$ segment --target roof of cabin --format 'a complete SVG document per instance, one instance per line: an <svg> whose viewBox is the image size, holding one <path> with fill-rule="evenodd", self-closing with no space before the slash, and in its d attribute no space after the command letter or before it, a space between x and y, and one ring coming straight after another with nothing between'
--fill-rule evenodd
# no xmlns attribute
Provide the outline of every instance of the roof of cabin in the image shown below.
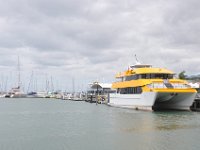
<svg viewBox="0 0 200 150"><path fill-rule="evenodd" d="M116 76L116 78L120 78L120 77L132 75L137 74L173 74L175 73L170 70L163 68L136 68L134 69L130 69L122 73L118 73Z"/></svg>
<svg viewBox="0 0 200 150"><path fill-rule="evenodd" d="M90 84L90 88L95 89L97 89L98 86L98 88L107 89L111 89L112 85L113 84L107 83L103 83L95 82Z"/></svg>

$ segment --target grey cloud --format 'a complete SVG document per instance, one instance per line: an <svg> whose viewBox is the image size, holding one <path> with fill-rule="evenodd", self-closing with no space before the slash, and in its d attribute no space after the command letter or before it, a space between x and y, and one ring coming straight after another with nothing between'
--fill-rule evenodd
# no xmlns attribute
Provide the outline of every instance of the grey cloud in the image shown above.
<svg viewBox="0 0 200 150"><path fill-rule="evenodd" d="M60 78L60 80L68 80L65 76L72 77L76 77L80 84L90 79L105 78L109 80L114 79L114 74L119 71L126 69L128 64L135 63L134 54L137 54L140 61L144 63L149 63L161 67L166 67L177 72L185 70L189 73L198 73L200 68L193 65L199 63L198 57L200 44L199 40L200 32L200 14L199 10L200 4L199 0L171 0L167 1L161 0L157 0L153 1L145 0L140 1L136 0L72 0L18 0L17 2L13 0L0 1L0 54L4 57L0 62L0 67L9 70L14 70L19 54L22 64L22 71L29 77L31 70L47 73Z"/></svg>

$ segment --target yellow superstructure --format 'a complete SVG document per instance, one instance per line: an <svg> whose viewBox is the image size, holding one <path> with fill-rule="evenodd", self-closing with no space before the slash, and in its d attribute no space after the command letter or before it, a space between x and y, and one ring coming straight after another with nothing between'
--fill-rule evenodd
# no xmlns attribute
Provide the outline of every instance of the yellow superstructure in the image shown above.
<svg viewBox="0 0 200 150"><path fill-rule="evenodd" d="M116 76L116 78L118 78L132 75L137 74L141 74L156 73L171 74L175 74L171 71L166 69L160 68L138 68L133 70L131 69L130 69L122 73L120 71Z"/></svg>
<svg viewBox="0 0 200 150"><path fill-rule="evenodd" d="M152 68L151 65L137 65L133 66L130 66L128 70L124 72L120 73L122 72L118 73L115 77L120 81L112 83L112 88L117 89L121 89L135 87L140 87L142 88L142 92L156 91L163 92L196 92L195 89L189 88L187 81L179 79L175 79L174 76L174 72L164 68ZM166 88L167 84L172 87L167 87Z"/></svg>

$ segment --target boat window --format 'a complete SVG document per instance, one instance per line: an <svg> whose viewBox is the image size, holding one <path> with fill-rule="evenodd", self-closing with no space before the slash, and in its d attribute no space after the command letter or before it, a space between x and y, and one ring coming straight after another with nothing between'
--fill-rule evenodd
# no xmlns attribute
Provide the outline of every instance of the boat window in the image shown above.
<svg viewBox="0 0 200 150"><path fill-rule="evenodd" d="M146 79L146 74L142 74L142 79Z"/></svg>
<svg viewBox="0 0 200 150"><path fill-rule="evenodd" d="M140 78L138 79L173 79L173 74L141 74L137 76Z"/></svg>
<svg viewBox="0 0 200 150"><path fill-rule="evenodd" d="M140 87L136 87L136 94L138 94L142 93L142 88Z"/></svg>
<svg viewBox="0 0 200 150"><path fill-rule="evenodd" d="M142 92L142 88L140 87L130 87L128 88L124 88L118 89L117 93L124 94L141 94Z"/></svg>
<svg viewBox="0 0 200 150"><path fill-rule="evenodd" d="M123 81L127 81L141 79L173 79L173 74L136 74L138 75L134 75L126 76L123 80Z"/></svg>
<svg viewBox="0 0 200 150"><path fill-rule="evenodd" d="M123 82L124 81L124 77L119 77L121 78L116 78L116 81L119 82Z"/></svg>
<svg viewBox="0 0 200 150"><path fill-rule="evenodd" d="M153 79L155 78L155 74L150 74L150 78Z"/></svg>
<svg viewBox="0 0 200 150"><path fill-rule="evenodd" d="M168 79L168 74L164 74L163 77L163 79Z"/></svg>
<svg viewBox="0 0 200 150"><path fill-rule="evenodd" d="M168 77L168 79L173 79L173 75L171 74L169 74Z"/></svg>
<svg viewBox="0 0 200 150"><path fill-rule="evenodd" d="M150 79L151 78L150 74L146 74L146 79Z"/></svg>
<svg viewBox="0 0 200 150"><path fill-rule="evenodd" d="M125 81L136 80L139 78L139 75L133 75L129 76L126 76Z"/></svg>

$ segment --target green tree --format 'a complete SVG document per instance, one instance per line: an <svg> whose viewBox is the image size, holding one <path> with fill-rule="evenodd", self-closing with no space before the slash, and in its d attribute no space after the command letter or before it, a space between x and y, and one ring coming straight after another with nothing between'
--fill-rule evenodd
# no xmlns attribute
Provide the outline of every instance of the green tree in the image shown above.
<svg viewBox="0 0 200 150"><path fill-rule="evenodd" d="M183 71L179 73L179 79L185 79L186 78L185 71Z"/></svg>

